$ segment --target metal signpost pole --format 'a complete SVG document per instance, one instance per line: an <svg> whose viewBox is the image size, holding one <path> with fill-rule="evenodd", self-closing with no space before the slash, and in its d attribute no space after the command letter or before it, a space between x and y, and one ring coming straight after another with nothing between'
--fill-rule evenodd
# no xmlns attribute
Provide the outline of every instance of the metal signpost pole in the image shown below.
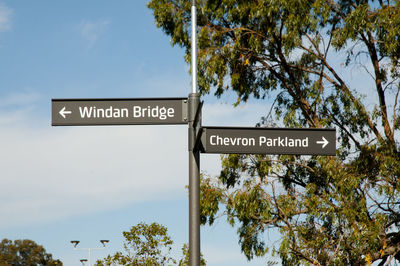
<svg viewBox="0 0 400 266"><path fill-rule="evenodd" d="M195 122L197 110L200 102L200 96L197 90L197 26L196 1L192 0L191 12L192 20L192 49L191 53L192 61L191 67L192 73L192 92L189 96L189 128L188 132L189 146L189 266L200 266L200 176L199 172L200 162L200 156L199 151L194 149L196 138Z"/></svg>
<svg viewBox="0 0 400 266"><path fill-rule="evenodd" d="M196 136L195 135L195 126L194 124L196 111L200 101L200 96L196 93L189 94L189 130L188 134L189 142L189 266L200 266L200 176L199 172L200 164L200 151L195 149Z"/></svg>

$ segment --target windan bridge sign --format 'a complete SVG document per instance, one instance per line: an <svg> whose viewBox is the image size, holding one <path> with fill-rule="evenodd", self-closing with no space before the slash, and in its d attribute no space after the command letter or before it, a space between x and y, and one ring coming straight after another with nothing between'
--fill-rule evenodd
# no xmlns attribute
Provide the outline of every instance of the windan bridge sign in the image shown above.
<svg viewBox="0 0 400 266"><path fill-rule="evenodd" d="M78 126L101 125L150 125L173 124L188 124L187 113L187 98L141 98L131 99L128 98L124 99L52 99L52 126Z"/></svg>

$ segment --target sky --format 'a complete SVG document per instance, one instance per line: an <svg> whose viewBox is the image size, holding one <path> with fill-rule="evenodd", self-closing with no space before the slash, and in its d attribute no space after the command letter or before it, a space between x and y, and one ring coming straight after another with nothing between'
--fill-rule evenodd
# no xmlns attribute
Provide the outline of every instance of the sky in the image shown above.
<svg viewBox="0 0 400 266"><path fill-rule="evenodd" d="M188 181L187 125L153 126L63 127L51 127L51 98L102 98L187 97L191 90L191 80L182 48L171 46L169 38L155 26L154 19L144 0L122 0L118 1L96 0L24 1L0 0L0 239L32 239L66 265L81 265L80 259L88 258L88 250L74 250L70 240L80 240L79 248L101 248L100 239L111 240L105 250L91 250L92 262L122 249L122 232L141 222L164 224L175 243L173 253L177 257L183 244L188 241L188 193L185 187ZM248 262L240 251L236 228L229 227L222 217L212 226L206 226L201 228L201 248L208 265L265 265L267 258ZM270 107L268 103L251 101L233 109L234 96L228 95L218 99L211 96L204 97L203 126L254 126L260 117L268 113ZM201 154L201 171L216 176L220 169L220 155ZM266 234L265 241L276 241L275 236Z"/></svg>

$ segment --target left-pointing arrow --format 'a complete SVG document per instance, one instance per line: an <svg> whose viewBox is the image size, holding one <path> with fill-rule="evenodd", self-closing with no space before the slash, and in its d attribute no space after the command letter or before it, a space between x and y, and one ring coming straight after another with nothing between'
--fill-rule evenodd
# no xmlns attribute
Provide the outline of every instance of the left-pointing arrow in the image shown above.
<svg viewBox="0 0 400 266"><path fill-rule="evenodd" d="M67 114L71 114L72 112L73 111L64 110L66 109L65 105L60 111L59 113L65 120L66 116L65 115Z"/></svg>

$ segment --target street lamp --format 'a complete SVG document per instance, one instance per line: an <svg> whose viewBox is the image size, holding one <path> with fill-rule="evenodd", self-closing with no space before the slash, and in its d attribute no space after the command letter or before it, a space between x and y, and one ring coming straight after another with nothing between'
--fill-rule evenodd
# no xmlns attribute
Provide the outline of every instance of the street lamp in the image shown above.
<svg viewBox="0 0 400 266"><path fill-rule="evenodd" d="M78 240L71 240L73 241L69 241L73 244L74 248L74 250L88 250L88 260L86 259L81 259L80 262L84 265L85 265L84 263L88 261L88 265L91 266L91 252L94 250L102 250L106 248L105 244L109 242L109 240L100 240L100 243L104 246L100 248L77 248L77 245L81 242Z"/></svg>
<svg viewBox="0 0 400 266"><path fill-rule="evenodd" d="M74 246L74 248L78 245L80 241L76 240L72 240L71 242Z"/></svg>
<svg viewBox="0 0 400 266"><path fill-rule="evenodd" d="M101 240L100 241L103 245L105 249L105 244L109 242L109 240Z"/></svg>

